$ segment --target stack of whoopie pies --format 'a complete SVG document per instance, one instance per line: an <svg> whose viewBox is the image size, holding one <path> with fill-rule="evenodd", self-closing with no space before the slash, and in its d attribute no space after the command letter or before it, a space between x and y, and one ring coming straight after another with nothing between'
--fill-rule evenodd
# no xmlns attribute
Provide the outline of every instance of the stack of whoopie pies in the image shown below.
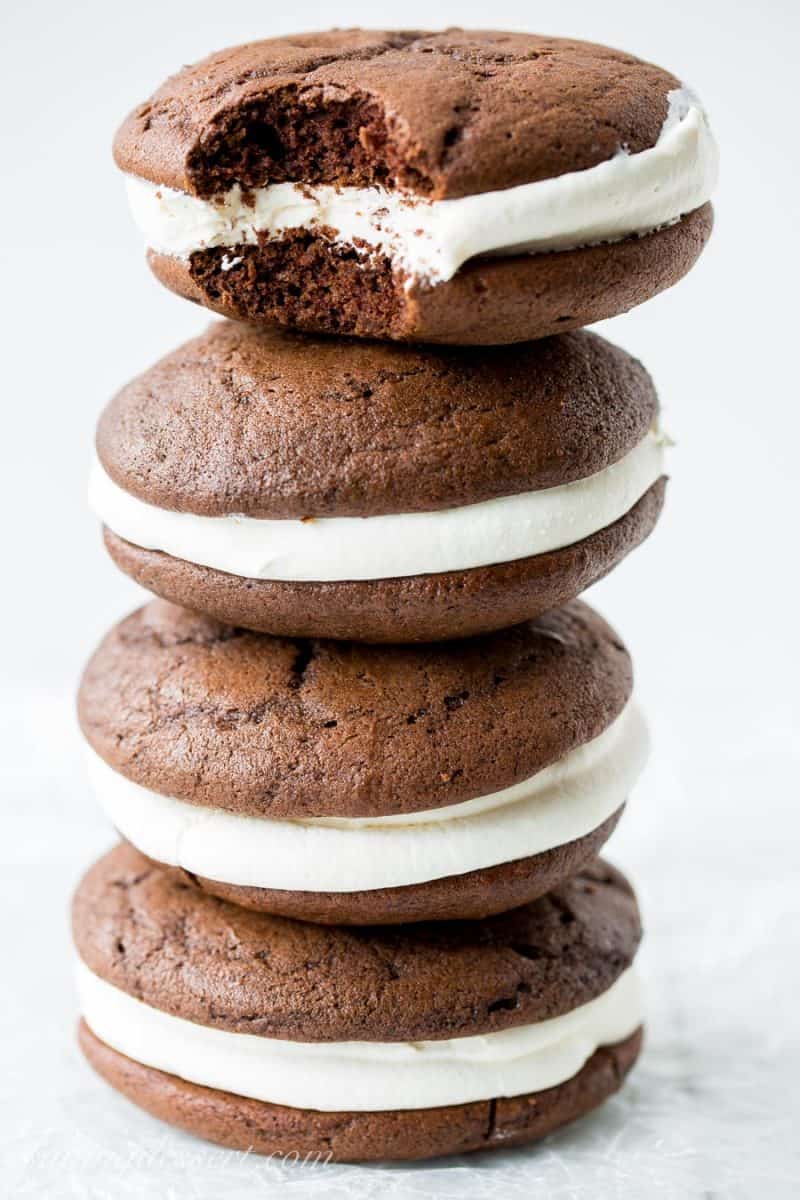
<svg viewBox="0 0 800 1200"><path fill-rule="evenodd" d="M693 264L709 235L717 153L699 100L669 73L601 46L524 34L350 31L277 38L222 52L177 73L125 120L114 145L155 275L171 289L227 317L125 386L100 417L90 493L113 561L158 597L112 628L86 667L78 704L94 788L123 839L81 882L74 903L84 1054L106 1080L148 1111L216 1143L259 1152L352 1160L410 1159L529 1142L593 1108L618 1088L641 1048L642 1012L632 965L641 929L631 886L598 856L647 757L647 732L632 696L632 662L618 635L578 596L649 535L666 489L657 395L642 364L582 326L628 309L676 282Z"/></svg>

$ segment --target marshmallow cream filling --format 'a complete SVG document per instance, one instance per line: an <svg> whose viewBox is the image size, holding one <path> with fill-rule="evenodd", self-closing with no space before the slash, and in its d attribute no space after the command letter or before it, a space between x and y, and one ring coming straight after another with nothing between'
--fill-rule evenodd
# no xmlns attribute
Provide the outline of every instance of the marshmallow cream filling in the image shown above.
<svg viewBox="0 0 800 1200"><path fill-rule="evenodd" d="M564 1015L534 1024L476 1036L415 1042L295 1042L212 1028L158 1010L99 978L81 961L77 963L77 978L82 1014L91 1031L111 1048L140 1063L203 1086L270 1103L324 1111L377 1111L427 1108L520 1095L550 1088L573 1077L599 1047L626 1039L643 1023L640 990L633 968L629 968L602 995Z"/></svg>
<svg viewBox="0 0 800 1200"><path fill-rule="evenodd" d="M667 226L703 205L710 197L718 174L718 151L702 106L692 92L684 87L669 92L667 117L655 146L632 155L623 147L611 159L586 169L527 184L454 199L431 201L408 193L376 187L366 188L279 183L245 192L237 185L213 202L130 175L126 179L132 214L150 249L185 261L197 250L253 244L262 236L278 238L289 231L322 229L337 242L386 255L407 274L409 286L418 280L432 285L449 280L466 261L477 256L554 251L618 240ZM236 255L223 258L222 270L236 266Z"/></svg>
<svg viewBox="0 0 800 1200"><path fill-rule="evenodd" d="M343 893L422 883L532 856L590 834L624 804L648 757L648 737L645 722L636 704L631 702L604 732L526 780L495 793L449 806L406 814L368 818L310 818L303 820L261 818L192 804L151 791L117 773L93 751L89 750L89 779L102 807L120 834L149 858L211 880L242 886L298 891Z"/></svg>
<svg viewBox="0 0 800 1200"><path fill-rule="evenodd" d="M360 581L456 571L521 559L571 545L610 525L626 514L663 473L664 436L655 428L622 459L591 476L567 484L442 510L357 517L335 517L296 519L261 519L239 514L212 517L163 509L142 501L117 485L96 459L90 477L89 502L96 515L116 535L137 546L240 577L281 581Z"/></svg>

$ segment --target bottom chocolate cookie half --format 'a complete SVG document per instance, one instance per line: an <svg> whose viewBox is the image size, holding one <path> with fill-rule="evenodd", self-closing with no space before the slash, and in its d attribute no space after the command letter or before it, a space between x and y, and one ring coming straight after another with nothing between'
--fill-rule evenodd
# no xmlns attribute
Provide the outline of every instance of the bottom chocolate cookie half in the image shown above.
<svg viewBox="0 0 800 1200"><path fill-rule="evenodd" d="M243 907L322 924L343 925L393 925L411 922L468 919L478 919L507 911L537 899L577 872L596 856L613 831L622 813L621 807L591 833L547 851L508 863L413 885L351 892L315 892L239 886L207 879L185 872L201 889Z"/></svg>
<svg viewBox="0 0 800 1200"><path fill-rule="evenodd" d="M710 235L713 219L711 204L706 204L675 223L645 236L633 236L618 242L556 252L471 259L451 280L435 286L412 285L380 253L365 257L319 233L296 229L279 239L262 238L255 244L197 250L188 261L150 251L147 258L154 275L169 289L224 316L264 324L279 324L309 331L413 342L472 345L495 345L525 342L583 327L625 312L675 284L692 268Z"/></svg>
<svg viewBox="0 0 800 1200"><path fill-rule="evenodd" d="M280 636L318 637L376 643L403 643L451 640L510 627L567 603L610 572L629 553L647 538L655 525L663 505L666 479L662 476L621 519L578 542L553 551L505 563L452 572L375 580L328 582L292 582L245 578L134 545L105 528L105 545L117 566L141 585L158 596L236 626Z"/></svg>
<svg viewBox="0 0 800 1200"><path fill-rule="evenodd" d="M506 1148L537 1140L593 1110L617 1091L640 1053L643 1036L641 1027L623 1041L598 1049L575 1076L554 1087L525 1095L429 1109L368 1112L324 1112L272 1104L197 1085L132 1060L99 1040L82 1020L79 1027L79 1045L90 1064L105 1081L151 1115L207 1140L232 1149L282 1157L348 1162L417 1160L494 1148Z"/></svg>

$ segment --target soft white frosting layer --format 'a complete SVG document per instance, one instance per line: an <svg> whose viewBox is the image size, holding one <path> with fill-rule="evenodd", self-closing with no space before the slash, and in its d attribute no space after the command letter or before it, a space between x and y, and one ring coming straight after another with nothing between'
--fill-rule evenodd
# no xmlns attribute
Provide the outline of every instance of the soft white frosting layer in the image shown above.
<svg viewBox="0 0 800 1200"><path fill-rule="evenodd" d="M166 552L171 556L241 577L289 581L359 581L461 570L514 560L551 551L576 542L608 526L626 514L663 472L664 437L654 429L622 459L590 477L557 487L514 495L444 510L357 517L331 517L308 519L261 519L238 514L215 517L165 510L140 500L117 485L96 459L90 476L89 501L94 512L115 534L140 547Z"/></svg>
<svg viewBox="0 0 800 1200"><path fill-rule="evenodd" d="M449 200L430 201L405 193L384 189L277 183L244 194L238 184L214 203L134 176L127 179L131 210L150 248L183 260L202 248L238 246L255 242L260 234L278 237L290 229L324 227L334 231L337 241L387 255L414 280L436 283L450 279L464 262L479 255L551 251L621 239L671 224L708 201L718 176L718 152L703 109L694 94L683 88L670 92L668 115L656 145L633 156L624 149L608 160L588 169L520 186ZM223 263L225 269L236 266L234 254Z"/></svg>
<svg viewBox="0 0 800 1200"><path fill-rule="evenodd" d="M637 706L630 702L619 717L599 736L528 779L496 793L454 805L410 814L373 818L314 818L301 821L252 817L194 805L145 789L111 769L94 751L89 752L90 781L102 807L120 833L146 855L162 863L182 867L196 875L236 885L302 891L342 893L421 883L519 859L565 844L594 830L625 802L646 761L649 746L646 725Z"/></svg>
<svg viewBox="0 0 800 1200"><path fill-rule="evenodd" d="M97 977L79 960L77 976L82 1015L95 1035L115 1050L139 1062L194 1083L262 1101L324 1111L373 1111L426 1108L523 1094L549 1088L574 1076L598 1047L626 1039L643 1023L639 984L631 967L605 993L567 1014L543 1022L484 1035L437 1041L405 1042L295 1042L221 1030L191 1022L154 1008Z"/></svg>

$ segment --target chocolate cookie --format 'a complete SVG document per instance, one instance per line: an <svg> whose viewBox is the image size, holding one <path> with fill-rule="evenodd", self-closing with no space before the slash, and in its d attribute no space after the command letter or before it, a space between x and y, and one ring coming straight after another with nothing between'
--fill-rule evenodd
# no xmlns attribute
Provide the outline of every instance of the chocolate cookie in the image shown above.
<svg viewBox="0 0 800 1200"><path fill-rule="evenodd" d="M639 1051L641 1003L631 965L641 933L635 898L621 874L598 860L547 896L499 917L479 922L443 923L392 929L332 929L256 914L195 891L176 870L157 867L123 844L93 866L77 890L72 913L83 1015L81 1044L91 1063L109 1082L154 1114L217 1142L262 1153L300 1151L353 1160L424 1157L532 1140L590 1109L615 1090Z"/></svg>
<svg viewBox="0 0 800 1200"><path fill-rule="evenodd" d="M544 893L580 868L607 839L646 757L647 737L640 714L631 700L631 661L613 630L580 601L532 622L485 637L418 648L285 640L240 630L156 600L113 628L87 666L79 692L79 718L89 746L92 781L102 804L121 833L153 860L183 867L202 887L247 906L323 922L378 923L479 916L513 907Z"/></svg>
<svg viewBox="0 0 800 1200"><path fill-rule="evenodd" d="M151 268L167 287L222 314L311 330L406 341L494 344L524 341L579 327L626 310L676 282L693 265L709 234L718 154L700 102L673 75L624 53L592 44L531 34L451 29L443 32L342 30L269 39L226 50L179 71L130 114L115 139L115 160L128 177L131 206L148 244Z"/></svg>
<svg viewBox="0 0 800 1200"><path fill-rule="evenodd" d="M94 507L106 525L106 544L120 567L157 594L239 626L290 636L320 636L379 642L442 640L506 627L563 604L614 567L655 525L664 495L663 446L657 427L658 400L651 380L638 361L595 335L581 332L509 349L429 349L322 339L225 322L175 351L123 389L100 417L92 491Z"/></svg>

